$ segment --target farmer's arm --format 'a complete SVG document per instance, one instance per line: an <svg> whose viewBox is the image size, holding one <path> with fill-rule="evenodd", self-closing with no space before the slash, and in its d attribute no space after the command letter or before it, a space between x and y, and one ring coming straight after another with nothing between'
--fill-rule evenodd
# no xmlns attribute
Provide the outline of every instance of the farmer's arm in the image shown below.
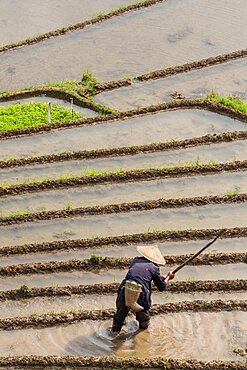
<svg viewBox="0 0 247 370"><path fill-rule="evenodd" d="M160 291L164 291L166 287L167 283L165 280L163 275L160 275L160 270L159 266L155 266L153 270L153 279L154 283L158 289Z"/></svg>

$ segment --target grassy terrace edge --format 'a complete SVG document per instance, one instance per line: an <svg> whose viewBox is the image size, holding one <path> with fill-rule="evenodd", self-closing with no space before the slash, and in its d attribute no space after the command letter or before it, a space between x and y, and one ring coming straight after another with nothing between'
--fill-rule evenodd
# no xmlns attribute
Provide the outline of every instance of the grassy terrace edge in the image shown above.
<svg viewBox="0 0 247 370"><path fill-rule="evenodd" d="M63 368L72 367L78 369L88 368L93 369L126 369L130 370L141 369L153 369L186 370L246 370L247 364L247 360L239 360L235 361L223 360L206 361L179 359L168 359L164 357L146 358L139 358L134 357L128 358L105 356L98 357L92 356L56 356L52 355L48 356L27 355L25 356L18 356L0 357L0 366L10 367L14 367L30 369L40 368L44 369L58 366Z"/></svg>
<svg viewBox="0 0 247 370"><path fill-rule="evenodd" d="M98 237L90 239L85 239L65 240L49 242L37 243L12 246L8 246L0 248L0 256L21 255L32 253L46 252L77 249L75 250L94 248L103 248L107 246L124 246L130 244L146 243L160 241L160 242L173 241L204 240L210 239L218 235L218 234L222 229L196 229L194 230L168 231L156 231L158 230L136 234L124 235L120 235L112 237ZM247 227L237 227L233 228L228 228L224 229L224 233L221 237L222 239L231 238L239 238L247 236Z"/></svg>
<svg viewBox="0 0 247 370"><path fill-rule="evenodd" d="M217 143L224 143L241 140L247 140L247 131L233 131L219 134L208 134L203 136L190 139L180 140L173 140L157 143L153 143L145 145L120 147L116 148L106 148L87 151L64 152L62 153L21 158L11 158L7 160L0 161L0 168L11 168L21 166L27 166L35 164L41 164L54 162L74 160L78 159L83 160L87 159L106 158L116 156L135 155L141 153L150 153L158 151L166 151L171 150L184 149L197 146L214 144Z"/></svg>
<svg viewBox="0 0 247 370"><path fill-rule="evenodd" d="M0 276L8 277L31 274L42 274L72 271L86 271L106 269L123 269L128 268L132 260L131 258L123 258L103 257L93 256L89 259L80 260L76 259L65 261L56 261L32 263L11 265L0 267ZM211 253L205 254L200 257L195 259L187 265L197 266L208 265L221 265L241 263L247 264L247 252L232 252L230 253ZM183 254L185 255L164 256L167 264L169 265L180 264L189 258L193 256L193 254Z"/></svg>
<svg viewBox="0 0 247 370"><path fill-rule="evenodd" d="M52 327L60 325L68 325L75 322L86 320L106 320L112 318L115 312L115 308L111 309L88 311L84 310L76 312L48 314L33 316L8 318L6 319L0 319L0 330L15 330L31 328L39 328ZM188 301L182 301L173 303L155 304L150 308L150 315L153 316L166 313L189 312L208 312L231 311L247 311L247 300L223 300L219 299L215 300L204 301L200 300Z"/></svg>
<svg viewBox="0 0 247 370"><path fill-rule="evenodd" d="M133 10L137 10L154 5L160 2L167 1L165 0L141 0L134 3L123 6L112 10L107 13L100 13L94 17L90 19L74 24L51 31L32 37L13 43L6 45L0 46L0 54L18 48L25 46L34 44L55 37L63 35L69 32L84 28L112 18L123 14Z"/></svg>
<svg viewBox="0 0 247 370"><path fill-rule="evenodd" d="M19 289L4 291L0 291L0 301L10 300L11 301L26 299L31 299L37 297L60 297L80 294L81 295L90 294L95 295L116 294L120 282L114 282L116 283L101 284L79 285L58 286L54 287L54 286L39 288L31 288L25 285L21 286ZM242 292L247 290L247 280L231 280L203 281L197 280L195 281L184 281L174 282L167 287L167 291L176 294L176 293L209 292L225 292L229 293L234 292Z"/></svg>
<svg viewBox="0 0 247 370"><path fill-rule="evenodd" d="M68 188L78 186L95 185L111 183L122 183L127 182L152 180L158 178L169 178L211 174L216 174L225 171L233 172L234 171L245 171L247 168L247 160L243 161L237 161L218 164L212 163L201 165L197 165L196 163L190 162L185 166L176 166L165 168L156 168L129 170L120 169L116 172L98 171L100 172L90 171L82 176L72 177L61 177L55 180L43 179L39 181L19 184L8 186L5 185L0 187L0 197L6 196L23 194L27 192L33 192L47 190L52 190L64 188Z"/></svg>
<svg viewBox="0 0 247 370"><path fill-rule="evenodd" d="M247 201L247 193L242 193L240 194L218 195L214 196L192 197L187 198L173 199L174 198L168 199L162 198L155 200L151 200L136 202L124 203L101 206L95 206L61 210L47 211L32 213L27 213L5 217L0 217L0 226L14 224L18 224L26 222L32 222L42 220L50 220L60 218L65 218L77 216L95 215L112 214L125 213L158 209L165 209L189 207L199 207L207 205L223 204L242 203Z"/></svg>
<svg viewBox="0 0 247 370"><path fill-rule="evenodd" d="M106 114L102 116L81 119L79 120L67 122L54 123L47 125L43 125L36 127L32 127L25 129L8 130L0 132L0 139L7 139L13 137L29 136L37 133L46 132L61 128L69 128L83 126L83 125L98 124L120 120L122 120L143 115L180 109L202 109L228 116L229 117L247 123L247 114L235 109L230 106L205 98L206 99L190 99L176 100L169 102L135 109L123 112L117 112L110 114Z"/></svg>

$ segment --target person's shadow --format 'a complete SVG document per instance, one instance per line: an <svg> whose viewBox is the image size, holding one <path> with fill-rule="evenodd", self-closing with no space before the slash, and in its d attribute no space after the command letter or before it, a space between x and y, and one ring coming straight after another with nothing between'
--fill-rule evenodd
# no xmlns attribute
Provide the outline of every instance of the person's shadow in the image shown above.
<svg viewBox="0 0 247 370"><path fill-rule="evenodd" d="M139 330L137 321L130 320L123 328L120 333L116 335L111 332L111 323L108 321L103 321L92 323L92 330L89 330L87 334L78 336L69 341L64 348L64 352L69 355L98 356L116 355L120 356L136 354L136 352L147 353L144 343L148 343L148 330ZM145 335L145 341L143 339Z"/></svg>

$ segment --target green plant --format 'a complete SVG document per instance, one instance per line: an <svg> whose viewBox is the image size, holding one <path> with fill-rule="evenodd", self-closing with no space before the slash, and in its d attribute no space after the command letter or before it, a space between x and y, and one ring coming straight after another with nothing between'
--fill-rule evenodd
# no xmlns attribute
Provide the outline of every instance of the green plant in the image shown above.
<svg viewBox="0 0 247 370"><path fill-rule="evenodd" d="M39 103L29 102L31 103L26 103L0 107L0 130L11 130L21 128L26 128L30 127L39 126L43 124L48 124L48 109L46 103ZM74 112L73 117L69 109L61 107L56 104L51 104L51 122L62 122L69 121L73 119L80 118L81 116L78 112Z"/></svg>
<svg viewBox="0 0 247 370"><path fill-rule="evenodd" d="M66 210L70 210L71 208L71 203L68 199L65 206Z"/></svg>
<svg viewBox="0 0 247 370"><path fill-rule="evenodd" d="M100 259L100 257L96 255L91 255L90 259L88 260L94 265L99 265Z"/></svg>
<svg viewBox="0 0 247 370"><path fill-rule="evenodd" d="M207 95L206 99L211 101L220 103L231 107L236 110L238 110L244 113L247 113L247 102L246 102L240 98L235 96L227 96L219 95L216 91L213 90Z"/></svg>
<svg viewBox="0 0 247 370"><path fill-rule="evenodd" d="M189 282L194 282L195 280L195 278L193 277L188 277L187 280Z"/></svg>
<svg viewBox="0 0 247 370"><path fill-rule="evenodd" d="M26 294L30 292L31 291L31 287L30 289L27 285L22 285L19 290L20 293L22 294Z"/></svg>
<svg viewBox="0 0 247 370"><path fill-rule="evenodd" d="M234 190L228 191L223 195L236 195L240 193L240 191L236 189Z"/></svg>
<svg viewBox="0 0 247 370"><path fill-rule="evenodd" d="M91 94L94 94L94 88L97 82L98 82L95 76L88 70L84 70L83 73L81 80L82 84L86 87L87 91Z"/></svg>

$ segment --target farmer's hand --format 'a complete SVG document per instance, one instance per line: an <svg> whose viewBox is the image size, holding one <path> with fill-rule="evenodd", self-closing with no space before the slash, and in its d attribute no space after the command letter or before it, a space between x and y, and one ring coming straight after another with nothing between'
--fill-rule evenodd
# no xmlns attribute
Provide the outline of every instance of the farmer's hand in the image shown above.
<svg viewBox="0 0 247 370"><path fill-rule="evenodd" d="M168 282L168 281L173 279L175 276L176 275L171 272L173 271L170 271L165 277L165 281Z"/></svg>

